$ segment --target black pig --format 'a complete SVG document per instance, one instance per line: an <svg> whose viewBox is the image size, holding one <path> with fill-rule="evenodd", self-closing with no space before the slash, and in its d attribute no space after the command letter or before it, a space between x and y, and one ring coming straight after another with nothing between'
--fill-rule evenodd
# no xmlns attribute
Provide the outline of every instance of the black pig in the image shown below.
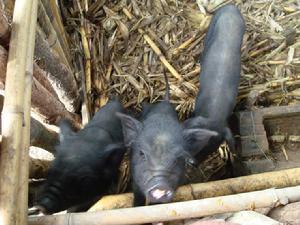
<svg viewBox="0 0 300 225"><path fill-rule="evenodd" d="M206 129L207 133L203 133L209 140L208 144L204 147L197 141L192 141L190 148L191 154L195 156L200 161L209 154L217 149L222 142L226 140L231 150L234 150L234 140L227 123L228 119L234 108L238 91L241 67L241 45L245 27L244 21L237 7L233 5L228 5L219 9L214 16L209 27L204 44L204 51L201 59L200 90L197 96L195 106L194 117L189 119L184 122L185 129L192 129L199 128ZM219 135L209 138L211 131L215 131Z"/></svg>
<svg viewBox="0 0 300 225"><path fill-rule="evenodd" d="M166 97L164 101L154 104L149 104L144 108L140 121L128 115L118 113L122 123L124 135L124 144L131 149L131 168L133 184L134 200L134 206L140 206L146 204L154 204L170 202L173 198L174 192L177 187L183 180L185 161L190 157L186 149L189 139L207 138L201 134L201 129L194 129L190 130L186 133L184 133L182 126L178 120L177 114L174 108L169 101L169 88L166 75L164 73L166 81ZM216 132L209 132L213 135ZM202 143L206 140L201 139Z"/></svg>
<svg viewBox="0 0 300 225"><path fill-rule="evenodd" d="M38 201L38 207L44 214L50 214L64 210L79 204L85 203L107 192L110 186L117 181L119 166L125 152L125 148L123 145L123 137L120 119L116 117L116 112L124 112L123 107L116 98L109 101L106 105L97 112L93 118L83 129L76 133L71 128L70 124L65 119L60 125L60 143L56 148L56 157L49 170L46 183L40 199Z"/></svg>

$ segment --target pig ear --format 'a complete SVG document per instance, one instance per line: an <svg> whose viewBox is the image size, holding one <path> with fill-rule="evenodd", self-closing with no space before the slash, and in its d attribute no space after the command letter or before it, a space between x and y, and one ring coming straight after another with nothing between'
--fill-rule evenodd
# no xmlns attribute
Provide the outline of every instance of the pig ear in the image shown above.
<svg viewBox="0 0 300 225"><path fill-rule="evenodd" d="M63 120L59 122L61 123L59 125L60 129L59 138L60 142L63 142L67 136L69 136L73 134L74 134L74 130L73 132L72 127L71 122L65 119L63 119Z"/></svg>
<svg viewBox="0 0 300 225"><path fill-rule="evenodd" d="M124 154L125 154L126 150L125 146L123 144L117 143L119 144L110 144L107 146L105 148L102 156L104 156L106 162L110 165L115 165L120 163L123 158Z"/></svg>
<svg viewBox="0 0 300 225"><path fill-rule="evenodd" d="M207 144L210 139L211 138L217 136L218 134L217 132L206 129L202 129L198 128L200 129L185 129L183 133L185 141L186 140L189 146L190 144L200 146L196 149L199 149L199 151ZM191 152L192 155L196 155L198 152Z"/></svg>
<svg viewBox="0 0 300 225"><path fill-rule="evenodd" d="M129 147L137 136L142 127L142 123L130 116L120 113L117 112L116 115L120 118L123 130L124 140L125 145L128 147Z"/></svg>

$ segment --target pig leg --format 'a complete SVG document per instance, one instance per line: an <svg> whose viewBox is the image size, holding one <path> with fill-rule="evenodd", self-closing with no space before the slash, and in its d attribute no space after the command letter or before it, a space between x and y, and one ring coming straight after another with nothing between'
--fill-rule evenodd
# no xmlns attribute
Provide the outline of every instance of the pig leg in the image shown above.
<svg viewBox="0 0 300 225"><path fill-rule="evenodd" d="M228 168L231 172L231 177L235 177L244 176L250 174L250 171L243 165L242 160L239 154L236 150L235 145L235 140L229 127L226 127L225 130L225 139L228 145L230 152L234 154L232 156L230 153L229 157L230 157L228 166L229 166Z"/></svg>
<svg viewBox="0 0 300 225"><path fill-rule="evenodd" d="M228 145L229 149L231 152L235 152L235 141L231 131L229 127L226 127L225 130L225 139Z"/></svg>

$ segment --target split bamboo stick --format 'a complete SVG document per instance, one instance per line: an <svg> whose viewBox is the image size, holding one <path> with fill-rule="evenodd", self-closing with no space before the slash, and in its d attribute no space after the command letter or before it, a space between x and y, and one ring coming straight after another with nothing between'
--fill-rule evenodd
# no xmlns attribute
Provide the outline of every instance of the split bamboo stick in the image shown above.
<svg viewBox="0 0 300 225"><path fill-rule="evenodd" d="M44 70L48 72L47 75L60 100L70 112L75 112L79 107L80 102L80 98L76 81L74 75L70 69L64 64L60 60L58 56L53 54L50 47L48 42L43 39L41 34L38 32L36 36L35 56L38 60L37 62L40 67Z"/></svg>
<svg viewBox="0 0 300 225"><path fill-rule="evenodd" d="M36 43L35 56L39 65L34 67L34 75L39 81L43 81L43 86L52 93L55 98L59 97L59 98L69 111L73 112L77 110L79 105L80 99L75 79L69 66L61 62L61 57L58 57L58 55L53 53L49 44L42 36L42 32L39 28L36 38ZM3 46L7 46L8 38L2 40L1 36L5 37L9 37L10 33L10 27L2 11L0 11L0 22L2 22L4 26L3 29L0 29L0 40ZM43 73L42 69L48 73ZM51 81L52 87L49 81Z"/></svg>
<svg viewBox="0 0 300 225"><path fill-rule="evenodd" d="M15 225L18 213L17 203L16 205L19 175L20 155L23 150L22 145L22 140L24 113L24 109L23 105L24 99L24 90L26 63L29 42L28 42L30 33L28 32L30 24L32 0L16 0L14 9L9 54L7 67L7 71L5 93L4 105L2 113L2 140L0 164L0 225Z"/></svg>
<svg viewBox="0 0 300 225"><path fill-rule="evenodd" d="M137 224L160 222L167 221L208 216L223 213L234 212L244 210L252 210L258 208L274 207L281 204L286 204L300 200L300 186L281 189L270 189L259 191L233 195L183 202L148 206L132 208L112 210L96 212L80 213L72 213L65 215L60 215L29 218L29 224L32 225L63 225L67 224L78 225L114 225Z"/></svg>
<svg viewBox="0 0 300 225"><path fill-rule="evenodd" d="M71 58L69 44L68 40L68 36L65 31L64 27L62 23L60 14L58 10L58 5L57 7L56 1L42 0L41 1L42 3L54 28L56 32L62 47L64 50L64 52L68 60L70 65L71 65Z"/></svg>
<svg viewBox="0 0 300 225"><path fill-rule="evenodd" d="M8 48L8 44L11 31L11 27L10 26L7 18L4 11L2 10L0 10L0 42L3 47ZM34 70L33 74L36 79L56 98L58 99L58 97L55 91L51 85L48 79L47 80L46 72L41 69L35 62L34 64ZM2 47L0 47L1 49L1 53L4 53L5 57L6 57L7 54L4 52ZM2 73L2 77L4 73L5 74L6 73L2 70L0 70ZM4 57L2 56L0 56L0 57Z"/></svg>
<svg viewBox="0 0 300 225"><path fill-rule="evenodd" d="M281 188L291 186L300 185L300 167L295 169L289 169L280 171L264 173L223 180L209 182L205 183L193 184L186 185L179 187L174 197L175 202L192 200L227 195L247 192L261 190L274 187ZM103 196L89 211L108 210L118 208L123 208L132 207L133 199L133 195L128 193L124 194Z"/></svg>
<svg viewBox="0 0 300 225"><path fill-rule="evenodd" d="M91 102L89 97L89 93L91 93L91 87L92 89L91 80L91 61L90 50L86 33L84 25L81 25L80 30L81 37L83 48L85 59L84 79L85 83L85 89L84 89L86 97L86 101L87 117L87 123L90 119L91 115Z"/></svg>
<svg viewBox="0 0 300 225"><path fill-rule="evenodd" d="M58 100L59 100L58 96L56 92L50 82L47 77L47 71L42 70L37 64L38 63L34 62L33 73L34 78L52 95L52 97Z"/></svg>
<svg viewBox="0 0 300 225"><path fill-rule="evenodd" d="M44 4L39 4L38 15L39 23L41 27L41 28L47 37L48 42L51 43L51 49L55 50L64 64L68 66L69 70L71 68L70 63L67 58L59 40L59 38L49 18L43 5Z"/></svg>
<svg viewBox="0 0 300 225"><path fill-rule="evenodd" d="M84 62L84 68L83 79L84 85L83 89L84 93L84 101L83 105L85 110L84 113L85 113L84 117L85 121L89 122L91 117L92 107L90 96L92 86L91 83L91 56L89 42L88 38L90 31L89 25L83 14L83 6L85 9L85 11L88 11L88 6L87 2L82 1L82 2L77 1L77 5L80 13L81 23L80 28L80 32L81 40L84 56L85 61ZM81 5L83 4L84 6Z"/></svg>
<svg viewBox="0 0 300 225"><path fill-rule="evenodd" d="M28 198L28 194L29 164L29 158L30 136L30 130L31 118L30 114L31 108L31 97L33 74L33 63L35 40L36 28L37 20L38 0L32 0L32 6L30 12L31 17L30 18L28 44L27 54L26 61L25 84L24 89L24 119L22 143L22 151L20 157L20 167L18 187L18 207L17 220L16 225L27 225Z"/></svg>

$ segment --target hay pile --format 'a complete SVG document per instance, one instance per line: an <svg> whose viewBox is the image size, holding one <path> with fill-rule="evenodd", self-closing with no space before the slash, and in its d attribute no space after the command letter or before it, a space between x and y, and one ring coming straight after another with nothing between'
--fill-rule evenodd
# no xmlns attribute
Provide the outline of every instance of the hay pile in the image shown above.
<svg viewBox="0 0 300 225"><path fill-rule="evenodd" d="M140 108L140 104L143 100L154 102L164 98L165 84L162 74L163 68L167 69L171 85L171 100L175 105L180 117L184 118L192 111L195 97L199 87L198 78L200 67L198 60L203 47L203 40L213 12L222 4L233 2L239 6L247 24L247 30L242 49L242 77L240 85L239 101L247 99L251 91L250 100L254 103L265 106L272 104L281 105L299 102L300 92L300 31L299 27L300 13L300 2L295 0L277 0L227 1L217 0L213 1L161 0L139 0L123 1L90 0L81 5L76 1L66 1L62 11L72 40L76 67L80 71L85 71L85 77L87 92L94 109L98 108L106 102L108 96L115 94L120 95L123 103L128 107Z"/></svg>

